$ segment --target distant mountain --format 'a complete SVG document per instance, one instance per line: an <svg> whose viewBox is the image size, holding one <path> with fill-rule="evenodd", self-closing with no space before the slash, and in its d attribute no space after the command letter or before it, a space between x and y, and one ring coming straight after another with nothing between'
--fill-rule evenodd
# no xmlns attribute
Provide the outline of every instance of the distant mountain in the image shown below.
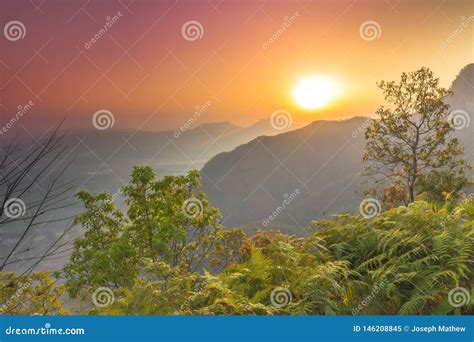
<svg viewBox="0 0 474 342"><path fill-rule="evenodd" d="M71 177L78 180L77 184L92 191L116 191L124 182L128 182L132 167L138 165L151 165L160 176L186 173L189 169L199 169L212 157L222 152L229 151L261 135L273 135L281 132L272 128L268 119L247 127L240 127L228 122L208 123L186 130L150 132L144 131L89 131L73 132L67 136L66 142L72 150L71 155L77 156L71 168Z"/></svg>
<svg viewBox="0 0 474 342"><path fill-rule="evenodd" d="M472 163L474 163L474 63L471 63L463 68L452 84L451 89L453 91L454 95L449 98L447 102L450 104L451 113L458 113L453 115L458 117L459 129L455 131L461 142L465 147L466 158Z"/></svg>
<svg viewBox="0 0 474 342"><path fill-rule="evenodd" d="M103 191L113 194L123 185L129 181L133 166L142 165L149 165L153 167L159 176L182 174L192 169L199 169L210 159L215 155L225 151L229 151L261 135L272 135L282 132L272 128L268 120L258 122L254 125L247 127L240 127L228 122L212 123L204 124L192 129L184 129L180 131L163 131L159 132L98 130L70 132L65 138L64 143L69 146L68 156L62 160L63 166L72 161L67 173L62 178L62 182L72 182L76 190L71 195L71 201L77 191L84 189L95 193ZM37 230L33 230L26 239L27 243L21 246L20 250L29 250L33 257L50 244L67 223L60 220L41 227L41 233ZM0 232L0 251L5 251L16 242L23 231L18 228ZM47 219L52 220L67 217L72 217L84 209L79 205L51 212ZM67 259L67 254L64 258L51 261L51 265L55 263L60 267ZM124 204L120 196L116 201L118 205ZM49 170L53 172L59 170Z"/></svg>
<svg viewBox="0 0 474 342"><path fill-rule="evenodd" d="M300 233L313 219L327 215L356 210L362 197L360 181L356 174L362 169L361 160L365 143L364 133L368 118L359 117L343 121L317 121L301 129L270 137L259 137L244 145L230 152L220 154L211 159L202 169L204 189L207 193L211 202L222 210L226 227L244 226L249 230L274 226L290 229L297 227L295 233ZM460 127L454 131L465 148L465 159L474 164L474 64L469 64L461 70L451 87L454 93L447 101L451 107L451 113L456 114Z"/></svg>
<svg viewBox="0 0 474 342"><path fill-rule="evenodd" d="M219 154L210 160L202 169L204 189L208 195L211 203L222 209L225 225L229 227L243 225L255 227L278 225L290 225L304 230L308 223L318 217L344 211L351 211L357 208L361 195L357 194L361 180L356 175L361 169L361 161L365 142L363 132L370 118L357 117L343 121L317 121L300 129L271 137L265 136L259 137L229 152Z"/></svg>

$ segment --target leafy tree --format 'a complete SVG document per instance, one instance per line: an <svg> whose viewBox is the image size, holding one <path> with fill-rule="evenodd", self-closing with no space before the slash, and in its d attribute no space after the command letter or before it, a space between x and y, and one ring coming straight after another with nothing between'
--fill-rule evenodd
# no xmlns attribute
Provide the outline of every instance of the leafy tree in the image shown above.
<svg viewBox="0 0 474 342"><path fill-rule="evenodd" d="M128 220L124 214L116 208L110 195L103 193L95 195L83 191L77 194L77 198L82 201L86 211L75 218L75 223L81 225L85 231L84 236L74 241L74 249L70 258L70 263L64 267L62 274L67 280L65 286L73 299L80 295L88 296L89 292L81 293L84 288L92 287L92 292L94 287L106 286L112 288L132 285L138 273L137 267L138 259L136 251L124 234Z"/></svg>
<svg viewBox="0 0 474 342"><path fill-rule="evenodd" d="M62 274L66 279L66 287L70 295L74 298L81 294L89 297L96 287L106 286L115 289L133 287L139 276L144 274L145 260L149 259L156 263L162 262L174 269L186 273L201 271L205 268L219 270L241 258L239 250L243 235L241 230L224 230L220 222L221 217L219 210L210 206L204 193L196 191L200 185L198 171L192 171L183 176L168 176L158 180L150 167L134 167L130 183L121 189L128 211L124 213L115 207L112 196L104 193L93 195L87 192L78 193L78 198L82 201L86 211L77 216L75 222L81 225L85 231L84 236L75 241L70 263L64 267Z"/></svg>
<svg viewBox="0 0 474 342"><path fill-rule="evenodd" d="M388 190L391 200L399 198L404 205L414 202L416 194L425 191L431 193L433 198L443 199L443 192L458 192L468 183L464 172L468 166L460 157L463 151L456 138L451 138L450 134L454 129L451 123L446 119L449 107L444 101L451 92L439 86L439 79L434 77L433 72L426 68L422 68L414 72L402 73L400 82L383 82L378 83L391 107L387 108L382 106L377 111L378 119L371 122L365 133L366 139L365 155L363 159L366 164L363 174L375 177L376 182L397 190ZM449 182L438 183L442 179L449 179Z"/></svg>
<svg viewBox="0 0 474 342"><path fill-rule="evenodd" d="M63 286L56 284L56 281L50 277L48 273L44 272L37 272L30 275L25 275L17 276L12 272L7 273L0 273L0 315L29 315L33 314L44 315L64 315L70 312L64 308L64 304L61 299L65 291Z"/></svg>

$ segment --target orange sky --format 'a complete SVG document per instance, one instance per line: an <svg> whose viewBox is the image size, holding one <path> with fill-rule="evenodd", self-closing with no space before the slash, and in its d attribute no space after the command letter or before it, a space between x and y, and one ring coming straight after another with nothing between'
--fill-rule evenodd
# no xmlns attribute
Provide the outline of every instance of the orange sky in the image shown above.
<svg viewBox="0 0 474 342"><path fill-rule="evenodd" d="M409 71L427 65L440 77L443 85L448 86L463 66L474 61L474 6L472 1L418 1L414 0L358 1L341 0L311 1L157 1L46 1L41 4L29 1L5 0L1 2L0 23L3 27L12 20L23 22L26 32L23 39L12 41L0 36L1 105L0 110L2 123L9 121L18 106L33 100L34 105L23 122L24 127L48 127L68 114L68 126L92 128L91 117L99 108L113 112L116 128L151 129L175 129L189 119L196 106L211 101L211 105L195 124L226 120L245 126L268 116L276 110L283 109L291 112L295 125L318 119L339 118L361 115L370 115L383 100L375 84L380 79L397 79L402 71ZM342 87L341 95L329 106L315 111L303 111L290 96L297 79L309 74L326 75L338 80ZM191 20L199 22L203 29L201 37L193 41L183 39L182 25ZM380 26L379 37L373 40L364 40L359 29L367 21L376 22ZM101 38L87 49L85 45L119 10L121 15Z"/></svg>

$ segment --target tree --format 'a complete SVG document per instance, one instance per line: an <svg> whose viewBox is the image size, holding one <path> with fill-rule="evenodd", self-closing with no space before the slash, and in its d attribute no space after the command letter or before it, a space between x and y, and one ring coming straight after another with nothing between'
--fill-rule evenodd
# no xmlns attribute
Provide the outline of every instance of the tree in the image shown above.
<svg viewBox="0 0 474 342"><path fill-rule="evenodd" d="M33 141L21 141L15 138L5 142L0 148L0 237L10 235L5 240L14 240L1 248L2 252L0 256L0 272L21 262L25 262L29 264L22 274L31 274L40 263L57 257L64 252L68 242L62 240L71 228L68 224L63 232L44 250L26 247L25 243L35 229L40 229L54 222L60 222L70 219L70 217L52 217L52 213L76 204L69 201L70 193L73 186L71 182L63 182L62 177L71 163L64 162L68 146L63 143L65 133L60 132L61 123L56 128L44 134L44 138ZM36 255L30 256L24 254L33 249L37 249ZM11 232L15 232L13 238Z"/></svg>
<svg viewBox="0 0 474 342"><path fill-rule="evenodd" d="M363 160L366 164L364 168L363 174L374 177L376 183L397 189L395 192L386 188L385 192L391 194L392 201L396 192L402 203L406 205L413 202L416 194L425 191L432 193L435 198L443 197L443 192L454 192L459 191L468 183L464 171L470 166L460 157L463 152L463 148L459 144L457 139L449 136L455 130L447 118L449 107L444 101L451 92L439 86L439 81L428 68L422 68L414 72L402 73L400 83L383 81L378 84L391 108L381 107L377 110L378 119L372 121L366 131L366 145ZM443 182L442 186L437 185L437 180L449 177L450 182Z"/></svg>
<svg viewBox="0 0 474 342"><path fill-rule="evenodd" d="M69 264L64 267L62 274L66 279L66 287L71 297L75 298L82 293L86 295L97 287L105 286L115 289L133 286L138 279L138 274L143 274L146 259L156 263L161 262L185 273L201 272L204 268L218 271L238 260L243 233L238 229L224 230L220 223L221 217L219 210L209 205L206 195L198 190L200 186L199 173L194 170L183 176L167 176L161 179L157 178L151 167L134 167L130 183L119 190L124 196L127 209L126 213L116 208L111 195L104 193L95 195L82 191L78 195L86 210L76 218L75 223L82 226L85 231L84 236L76 240Z"/></svg>
<svg viewBox="0 0 474 342"><path fill-rule="evenodd" d="M12 272L7 273L0 273L0 286L2 290L0 292L0 315L29 315L33 314L44 315L63 315L68 313L68 310L64 308L64 304L61 298L64 294L64 287L58 284L45 272L37 272L30 275L24 275L18 276Z"/></svg>

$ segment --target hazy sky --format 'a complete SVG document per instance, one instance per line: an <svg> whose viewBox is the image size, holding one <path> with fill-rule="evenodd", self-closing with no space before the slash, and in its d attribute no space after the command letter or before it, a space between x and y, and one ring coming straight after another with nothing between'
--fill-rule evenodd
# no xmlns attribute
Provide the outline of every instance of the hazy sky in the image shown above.
<svg viewBox="0 0 474 342"><path fill-rule="evenodd" d="M247 126L277 110L284 109L291 113L296 124L321 119L342 118L357 115L370 115L383 100L375 84L379 80L397 79L401 72L428 66L440 77L443 85L448 86L463 66L474 61L474 6L471 0L432 1L400 0L351 1L347 0L302 1L211 1L67 0L0 0L0 22L3 33L0 40L1 103L0 107L2 124L10 120L18 107L31 101L35 105L23 116L21 125L47 127L68 115L68 126L92 128L91 119L96 110L106 109L113 113L116 128L153 129L166 129L179 127L192 116L196 106L211 103L196 122L228 121ZM324 75L337 81L341 88L338 96L329 106L313 111L304 110L296 104L291 94L296 81L307 75ZM19 37L6 29L11 21L21 22ZM183 32L183 25L190 21L198 31ZM91 43L91 39L97 35L98 39Z"/></svg>

